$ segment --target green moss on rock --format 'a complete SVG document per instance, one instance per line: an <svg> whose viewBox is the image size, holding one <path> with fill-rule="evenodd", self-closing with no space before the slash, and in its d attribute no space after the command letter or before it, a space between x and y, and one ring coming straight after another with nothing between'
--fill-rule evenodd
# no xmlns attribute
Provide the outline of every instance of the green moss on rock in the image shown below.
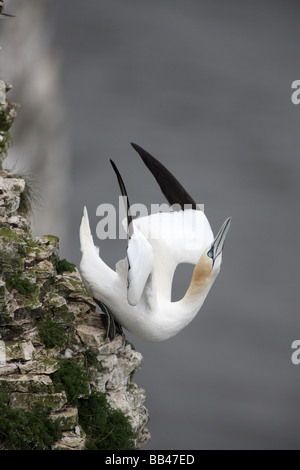
<svg viewBox="0 0 300 470"><path fill-rule="evenodd" d="M59 411L50 415L50 419L55 422L56 422L59 427L60 431L67 431L75 428L78 424L78 412L77 408L73 407L72 408L68 408L61 411Z"/></svg>
<svg viewBox="0 0 300 470"><path fill-rule="evenodd" d="M30 297L33 293L37 291L38 287L37 285L32 283L28 278L23 278L21 273L19 273L12 276L7 277L6 282L9 289L14 289L18 291L21 295Z"/></svg>
<svg viewBox="0 0 300 470"><path fill-rule="evenodd" d="M25 254L24 246L20 243L15 243L13 239L9 240L3 236L0 240L0 276L7 275L13 275L17 272L24 271L24 258Z"/></svg>
<svg viewBox="0 0 300 470"><path fill-rule="evenodd" d="M49 419L49 410L41 409L37 409L33 412L25 411L21 409L13 409L9 406L0 398L0 447L10 450L50 450L53 443L62 437L59 424Z"/></svg>
<svg viewBox="0 0 300 470"><path fill-rule="evenodd" d="M88 378L84 370L74 359L60 361L60 367L57 371L52 374L52 379L55 386L55 390L59 392L63 390L67 393L68 404L72 404L72 406L77 406L79 397L88 395L89 391Z"/></svg>
<svg viewBox="0 0 300 470"><path fill-rule="evenodd" d="M4 237L9 239L10 240L18 241L19 240L17 236L14 231L8 228L1 228L0 231L0 237Z"/></svg>
<svg viewBox="0 0 300 470"><path fill-rule="evenodd" d="M66 342L66 339L63 325L54 322L49 315L45 319L41 320L37 325L41 342L45 345L46 348L53 348L57 347L60 348L64 346Z"/></svg>
<svg viewBox="0 0 300 470"><path fill-rule="evenodd" d="M59 410L65 405L67 400L65 392L57 393L35 393L17 392L13 392L10 396L10 401L9 403L12 408L17 409L21 408L27 411L35 411L37 408L48 409L54 412Z"/></svg>
<svg viewBox="0 0 300 470"><path fill-rule="evenodd" d="M58 250L59 247L59 237L52 235L44 235L40 238L46 243L44 244L51 245Z"/></svg>
<svg viewBox="0 0 300 470"><path fill-rule="evenodd" d="M61 361L60 368L51 376L57 392L64 390L66 393L69 405L78 407L79 417L78 422L85 432L87 437L86 446L87 450L131 450L135 449L135 442L136 436L127 417L120 410L112 409L106 398L106 394L97 391L93 391L89 395L89 379L86 371L88 368L97 366L96 362L98 362L94 354L90 350L85 352L85 357L84 366L81 366L75 359L65 360Z"/></svg>
<svg viewBox="0 0 300 470"><path fill-rule="evenodd" d="M55 267L58 274L62 274L64 272L74 272L76 269L76 265L67 261L66 259L60 259L62 260L57 260L55 264Z"/></svg>
<svg viewBox="0 0 300 470"><path fill-rule="evenodd" d="M107 401L105 393L93 391L87 400L81 399L79 403L79 422L87 436L86 447L89 450L131 450L135 449L134 441L137 436L133 431L128 419L120 410L112 409Z"/></svg>

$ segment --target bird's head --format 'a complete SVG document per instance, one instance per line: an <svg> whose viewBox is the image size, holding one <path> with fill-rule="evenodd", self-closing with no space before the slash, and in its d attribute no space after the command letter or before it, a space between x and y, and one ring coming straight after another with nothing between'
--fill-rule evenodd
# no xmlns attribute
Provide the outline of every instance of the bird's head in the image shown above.
<svg viewBox="0 0 300 470"><path fill-rule="evenodd" d="M197 264L194 270L192 280L190 287L203 287L211 285L217 276L220 270L222 259L222 252L224 247L225 239L229 229L231 221L231 218L226 219L214 240L204 251Z"/></svg>
<svg viewBox="0 0 300 470"><path fill-rule="evenodd" d="M226 236L229 230L231 222L231 217L226 219L214 240L210 247L205 252L206 256L209 258L210 262L211 270L218 273L219 272L222 260L222 254L225 242Z"/></svg>

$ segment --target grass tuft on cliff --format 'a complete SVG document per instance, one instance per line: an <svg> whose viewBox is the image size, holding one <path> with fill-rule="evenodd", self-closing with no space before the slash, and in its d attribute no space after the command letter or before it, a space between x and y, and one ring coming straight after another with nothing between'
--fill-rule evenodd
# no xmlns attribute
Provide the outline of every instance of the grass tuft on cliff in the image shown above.
<svg viewBox="0 0 300 470"><path fill-rule="evenodd" d="M58 425L49 419L49 411L44 409L37 409L33 412L25 411L21 409L13 409L0 398L0 449L13 450L51 450L52 444L61 438L61 432Z"/></svg>

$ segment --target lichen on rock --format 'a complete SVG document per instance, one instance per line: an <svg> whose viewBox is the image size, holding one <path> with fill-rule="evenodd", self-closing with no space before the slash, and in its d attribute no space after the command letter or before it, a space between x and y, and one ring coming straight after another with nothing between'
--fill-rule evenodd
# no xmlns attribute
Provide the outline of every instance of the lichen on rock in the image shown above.
<svg viewBox="0 0 300 470"><path fill-rule="evenodd" d="M13 123L16 116L16 112L18 107L18 105L10 102L5 99L0 101L0 171L2 168L2 161L6 158L8 150L12 143L12 139L9 130ZM11 85L5 85L5 93L11 89Z"/></svg>
<svg viewBox="0 0 300 470"><path fill-rule="evenodd" d="M36 415L42 411L46 429L52 429L48 422L53 423L53 439L47 434L44 444L44 448L84 450L88 445L96 446L97 438L89 436L89 428L83 429L79 411L87 406L91 397L98 403L94 413L99 412L99 403L104 403L108 418L113 424L109 432L114 438L108 445L118 442L126 448L140 448L149 440L150 436L146 426L149 418L145 405L145 391L132 382L133 373L142 367L142 355L133 349L123 336L117 335L113 341L106 338L100 313L96 311L96 305L87 293L75 266L59 258L59 239L51 235L32 237L28 207L24 210L24 195L26 191L26 180L10 171L0 169L0 407L6 411L0 417L0 448L16 448L23 440L11 442L12 435L7 427L10 419L16 419L15 425L18 430L18 422L36 422ZM0 104L0 139L9 141L8 132L15 115L16 105ZM30 429L29 448L43 448L43 444L34 433L34 429ZM8 147L0 147L0 168ZM127 442L124 434L125 422L130 430ZM105 435L101 441L101 448L105 448ZM72 396L72 389L77 389L78 394ZM119 413L118 418L114 415L114 411ZM122 438L118 441L118 431Z"/></svg>

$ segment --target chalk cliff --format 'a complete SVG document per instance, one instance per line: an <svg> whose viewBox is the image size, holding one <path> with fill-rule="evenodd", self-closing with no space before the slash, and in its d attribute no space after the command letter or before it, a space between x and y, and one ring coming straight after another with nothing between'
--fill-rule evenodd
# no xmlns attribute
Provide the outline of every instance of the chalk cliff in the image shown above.
<svg viewBox="0 0 300 470"><path fill-rule="evenodd" d="M133 374L142 367L142 357L124 337L119 335L112 341L106 339L100 313L96 312L96 305L86 292L76 267L59 257L59 241L56 236L48 235L32 238L30 221L32 190L26 179L13 171L1 169L11 141L9 130L15 117L17 106L5 100L0 106L0 449L11 449L18 448L39 449L140 448L151 438L146 427L149 417L148 412L144 405L145 392L132 381Z"/></svg>

